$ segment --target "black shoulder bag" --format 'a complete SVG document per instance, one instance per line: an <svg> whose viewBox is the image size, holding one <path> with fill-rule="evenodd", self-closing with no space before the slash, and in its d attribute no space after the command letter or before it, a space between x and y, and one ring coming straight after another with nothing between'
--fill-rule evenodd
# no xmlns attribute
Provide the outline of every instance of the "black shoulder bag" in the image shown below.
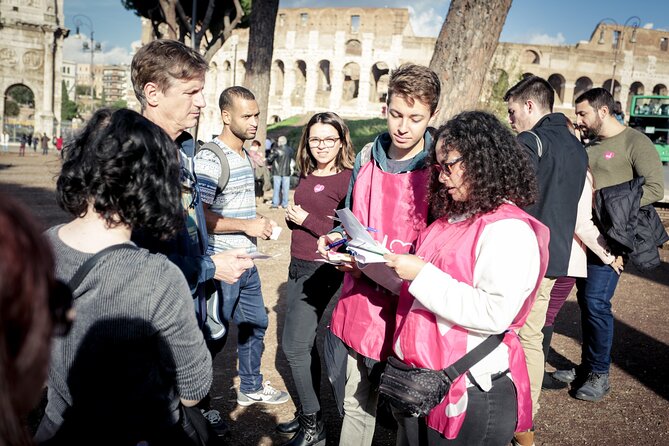
<svg viewBox="0 0 669 446"><path fill-rule="evenodd" d="M385 370L381 377L379 392L385 396L394 407L404 414L416 417L426 416L433 408L441 402L448 391L452 382L495 349L503 340L505 332L497 335L491 336L450 366L442 370L435 370L413 367L394 357L389 357Z"/></svg>

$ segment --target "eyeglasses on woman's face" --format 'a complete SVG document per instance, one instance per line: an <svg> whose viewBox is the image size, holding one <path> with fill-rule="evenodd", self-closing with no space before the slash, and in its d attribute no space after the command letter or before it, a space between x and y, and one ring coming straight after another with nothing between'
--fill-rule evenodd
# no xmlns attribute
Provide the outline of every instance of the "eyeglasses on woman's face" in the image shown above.
<svg viewBox="0 0 669 446"><path fill-rule="evenodd" d="M437 163L433 164L434 169L438 172L439 176L446 175L444 176L450 177L452 173L452 166L462 161L463 157L461 156L449 161L445 162L441 164Z"/></svg>
<svg viewBox="0 0 669 446"><path fill-rule="evenodd" d="M333 148L337 141L341 138L335 137L327 137L322 139L317 137L310 137L308 140L308 144L310 148L318 148L322 143L325 148Z"/></svg>

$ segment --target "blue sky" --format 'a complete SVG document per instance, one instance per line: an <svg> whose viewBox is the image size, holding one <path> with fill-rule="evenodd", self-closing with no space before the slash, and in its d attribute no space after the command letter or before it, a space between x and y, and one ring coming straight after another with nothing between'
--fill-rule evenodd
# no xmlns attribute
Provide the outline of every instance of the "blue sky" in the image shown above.
<svg viewBox="0 0 669 446"><path fill-rule="evenodd" d="M514 0L499 40L510 42L545 44L574 44L581 40L587 40L599 21L608 17L622 24L631 16L640 16L642 26L669 30L669 0ZM88 63L91 54L81 51L82 40L74 39L75 29L74 14L84 14L92 20L95 40L102 44L102 52L95 56L95 63L128 63L130 59L131 43L140 39L140 19L133 13L124 9L120 0L64 0L65 26L71 29L71 36L65 42L65 59ZM420 35L436 36L448 12L449 0L280 0L280 7L325 7L340 6L383 7L409 7L414 31ZM83 27L79 31L89 39L90 28Z"/></svg>

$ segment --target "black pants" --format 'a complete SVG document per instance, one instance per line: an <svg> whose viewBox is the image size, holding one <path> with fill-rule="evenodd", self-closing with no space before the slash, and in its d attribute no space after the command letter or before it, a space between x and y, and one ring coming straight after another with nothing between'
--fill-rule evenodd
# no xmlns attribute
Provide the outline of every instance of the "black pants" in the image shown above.
<svg viewBox="0 0 669 446"><path fill-rule="evenodd" d="M282 336L282 347L290 366L298 395L297 399L301 405L303 412L309 414L318 412L320 408L319 398L320 390L321 368L320 357L315 342L318 325L329 302L339 289L343 279L343 273L337 270L331 265L318 262L301 260L293 257L290 262L287 289L287 307Z"/></svg>
<svg viewBox="0 0 669 446"><path fill-rule="evenodd" d="M506 375L493 382L493 387L486 393L476 386L468 387L468 402L465 419L457 438L451 440L444 438L441 433L427 426L424 418L397 417L399 426L397 445L426 446L446 445L451 446L506 446L510 444L513 436L517 421L517 402L514 384Z"/></svg>

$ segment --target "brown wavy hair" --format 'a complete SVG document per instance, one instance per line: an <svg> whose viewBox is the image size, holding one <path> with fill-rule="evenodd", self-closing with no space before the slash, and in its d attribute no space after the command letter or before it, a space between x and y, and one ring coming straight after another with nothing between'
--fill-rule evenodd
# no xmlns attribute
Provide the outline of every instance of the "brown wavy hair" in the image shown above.
<svg viewBox="0 0 669 446"><path fill-rule="evenodd" d="M467 200L463 202L454 201L440 180L438 170L433 170L430 183L430 203L432 215L436 218L461 215L480 215L493 211L507 199L521 208L533 204L537 196L537 187L536 176L527 156L510 130L491 114L481 111L468 111L456 115L437 130L430 152L429 161L432 165L437 163L436 152L446 156L450 151L457 150L462 158L463 180L467 188Z"/></svg>
<svg viewBox="0 0 669 446"><path fill-rule="evenodd" d="M341 143L341 147L335 160L335 165L338 171L346 169L352 169L355 159L355 152L351 141L348 127L341 117L332 112L324 112L313 115L303 130L297 151L296 162L301 177L305 177L316 169L317 164L309 149L308 143L310 128L317 123L333 126L337 132Z"/></svg>

